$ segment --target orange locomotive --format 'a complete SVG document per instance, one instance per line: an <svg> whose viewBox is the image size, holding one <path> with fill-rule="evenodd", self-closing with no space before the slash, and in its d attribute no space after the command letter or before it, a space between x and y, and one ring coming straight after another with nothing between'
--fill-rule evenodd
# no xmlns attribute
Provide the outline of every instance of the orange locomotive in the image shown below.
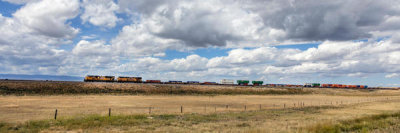
<svg viewBox="0 0 400 133"><path fill-rule="evenodd" d="M142 83L142 77L123 77L121 76L117 78L117 82L127 82L138 83Z"/></svg>
<svg viewBox="0 0 400 133"><path fill-rule="evenodd" d="M86 82L114 82L115 78L115 76L105 76L91 75L87 75L84 80Z"/></svg>

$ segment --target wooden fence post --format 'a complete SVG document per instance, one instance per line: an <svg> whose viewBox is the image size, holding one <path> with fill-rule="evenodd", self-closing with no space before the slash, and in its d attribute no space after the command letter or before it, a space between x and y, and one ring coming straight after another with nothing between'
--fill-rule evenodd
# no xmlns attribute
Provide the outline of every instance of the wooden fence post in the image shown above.
<svg viewBox="0 0 400 133"><path fill-rule="evenodd" d="M54 119L56 120L57 119L57 115L58 111L56 108L55 113Z"/></svg>
<svg viewBox="0 0 400 133"><path fill-rule="evenodd" d="M181 106L181 113L183 113L183 106Z"/></svg>
<svg viewBox="0 0 400 133"><path fill-rule="evenodd" d="M244 108L245 106L245 112L247 110L247 106L245 104Z"/></svg>
<svg viewBox="0 0 400 133"><path fill-rule="evenodd" d="M149 107L149 114L151 114L151 107Z"/></svg>
<svg viewBox="0 0 400 133"><path fill-rule="evenodd" d="M109 108L109 118L111 115L111 108Z"/></svg>
<svg viewBox="0 0 400 133"><path fill-rule="evenodd" d="M286 104L284 102L284 108L286 108Z"/></svg>
<svg viewBox="0 0 400 133"><path fill-rule="evenodd" d="M261 103L259 106L259 110L263 109L261 107Z"/></svg>

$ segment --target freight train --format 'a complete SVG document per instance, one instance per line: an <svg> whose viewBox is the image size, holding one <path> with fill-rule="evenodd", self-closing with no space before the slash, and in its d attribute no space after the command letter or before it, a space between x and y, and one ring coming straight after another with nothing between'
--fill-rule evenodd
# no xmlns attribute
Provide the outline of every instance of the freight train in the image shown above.
<svg viewBox="0 0 400 133"><path fill-rule="evenodd" d="M315 88L341 88L362 89L366 89L369 87L366 85L353 85L333 84L329 84L311 83L307 83L304 85L281 84L267 84L263 85L264 81L252 81L250 85L250 81L248 80L236 80L237 84L234 83L234 80L226 79L221 80L221 83L213 82L202 82L202 83L198 81L187 81L187 82L172 80L165 82L160 81L162 80L147 80L143 81L141 77L129 77L121 76L115 79L115 76L103 76L91 75L87 75L84 79L85 82L109 82L130 83L143 83L164 84L188 84L209 85L229 85L248 86L258 86L275 87L296 88L308 87Z"/></svg>
<svg viewBox="0 0 400 133"><path fill-rule="evenodd" d="M237 85L235 84L234 84L234 80L223 79L221 82L222 83L212 82L202 82L202 83L198 81L187 81L187 82L171 80L166 82L162 82L161 80L147 80L143 81L142 78L143 77L129 77L121 76L117 78L114 77L116 76L104 76L92 75L88 75L84 77L84 82L110 82L129 83L146 83L165 84L190 84L209 85ZM248 86L250 82L249 80L237 80L238 85L244 86ZM256 86L261 86L263 83L263 81L252 81L253 84L251 85Z"/></svg>

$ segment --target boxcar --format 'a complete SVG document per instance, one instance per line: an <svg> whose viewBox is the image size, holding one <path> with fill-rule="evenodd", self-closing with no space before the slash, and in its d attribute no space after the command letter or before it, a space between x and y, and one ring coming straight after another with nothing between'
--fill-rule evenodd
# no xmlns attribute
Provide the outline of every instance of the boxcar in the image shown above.
<svg viewBox="0 0 400 133"><path fill-rule="evenodd" d="M146 80L145 84L146 83L161 83L161 80Z"/></svg>

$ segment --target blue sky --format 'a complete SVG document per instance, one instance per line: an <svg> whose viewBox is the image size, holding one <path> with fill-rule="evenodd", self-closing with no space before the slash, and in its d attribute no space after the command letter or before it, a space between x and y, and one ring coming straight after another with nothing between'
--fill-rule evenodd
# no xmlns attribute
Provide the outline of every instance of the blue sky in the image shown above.
<svg viewBox="0 0 400 133"><path fill-rule="evenodd" d="M0 33L0 62L5 65L0 66L0 74L23 75L61 75L81 77L88 75L141 76L145 79L178 80L218 81L225 78L234 79L262 80L268 83L284 83L301 84L308 82L354 84L366 84L372 86L399 86L400 68L399 24L400 10L396 7L400 4L397 0L381 1L350 1L343 0L314 4L315 0L301 2L285 0L260 3L256 0L251 2L210 0L180 1L112 0L30 0L1 0L0 5L0 29L5 32ZM364 7L365 3L374 7Z"/></svg>

